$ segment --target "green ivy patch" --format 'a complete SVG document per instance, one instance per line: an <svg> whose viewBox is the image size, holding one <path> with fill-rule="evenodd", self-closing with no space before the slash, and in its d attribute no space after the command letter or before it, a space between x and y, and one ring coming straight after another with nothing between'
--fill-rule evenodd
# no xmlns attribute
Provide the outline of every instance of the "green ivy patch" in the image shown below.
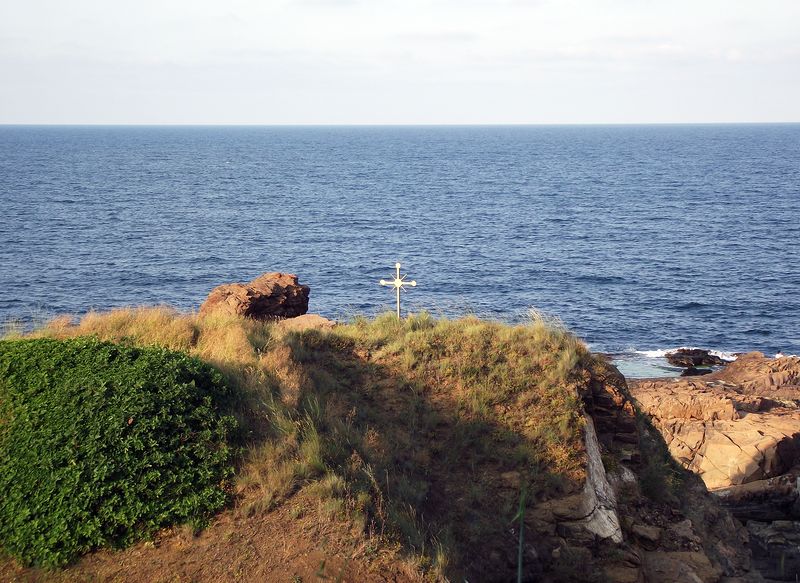
<svg viewBox="0 0 800 583"><path fill-rule="evenodd" d="M184 354L160 348L136 348L85 338L61 341L48 339L0 341L0 546L26 564L61 566L92 549L103 546L123 547L148 536L160 527L187 522L200 527L229 501L233 471L228 436L236 424L233 418L221 413L229 395L220 374L210 366Z"/></svg>

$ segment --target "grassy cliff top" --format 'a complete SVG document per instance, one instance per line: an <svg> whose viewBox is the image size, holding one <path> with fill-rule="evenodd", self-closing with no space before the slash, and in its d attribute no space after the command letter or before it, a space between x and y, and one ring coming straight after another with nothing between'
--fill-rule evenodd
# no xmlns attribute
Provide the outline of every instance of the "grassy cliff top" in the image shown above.
<svg viewBox="0 0 800 583"><path fill-rule="evenodd" d="M234 506L224 519L229 524L280 514L282 534L295 532L297 540L333 529L347 536L326 536L317 542L333 556L346 557L369 569L390 565L403 579L469 576L478 580L511 578L515 575L517 535L511 529L523 489L529 504L578 491L584 478L583 420L579 392L587 384L593 359L583 344L565 329L536 315L526 324L513 326L468 318L439 321L423 313L398 321L392 313L370 320L360 318L329 330L292 331L280 325L237 318L180 314L167 308L139 308L87 314L77 324L65 317L52 322L33 336L63 339L86 335L131 346L160 346L193 355L219 369L233 393L233 411L241 430L241 452L237 464Z"/></svg>

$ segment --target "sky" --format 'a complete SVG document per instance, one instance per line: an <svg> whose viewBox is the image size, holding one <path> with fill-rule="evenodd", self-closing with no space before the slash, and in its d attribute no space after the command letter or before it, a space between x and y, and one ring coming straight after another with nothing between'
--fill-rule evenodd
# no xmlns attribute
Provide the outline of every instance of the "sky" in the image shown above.
<svg viewBox="0 0 800 583"><path fill-rule="evenodd" d="M0 0L0 123L63 124L485 124L800 122L800 0L153 0L126 1L85 0Z"/></svg>

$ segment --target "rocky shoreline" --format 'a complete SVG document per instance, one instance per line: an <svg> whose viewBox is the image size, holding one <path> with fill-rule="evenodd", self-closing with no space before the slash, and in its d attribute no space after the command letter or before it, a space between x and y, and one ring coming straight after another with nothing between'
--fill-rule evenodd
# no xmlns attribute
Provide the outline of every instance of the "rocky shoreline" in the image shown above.
<svg viewBox="0 0 800 583"><path fill-rule="evenodd" d="M662 435L674 459L700 477L725 508L746 526L754 565L767 580L794 581L800 574L800 499L798 492L800 473L800 359L796 357L769 358L760 353L747 353L722 368L699 377L630 380L628 384L632 397ZM678 355L674 361L688 367L720 364L702 361L702 354Z"/></svg>

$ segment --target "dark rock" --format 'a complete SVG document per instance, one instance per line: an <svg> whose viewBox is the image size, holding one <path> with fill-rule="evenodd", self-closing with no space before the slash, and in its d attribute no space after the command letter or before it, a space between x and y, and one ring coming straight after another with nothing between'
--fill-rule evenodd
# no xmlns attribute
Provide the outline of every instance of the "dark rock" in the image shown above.
<svg viewBox="0 0 800 583"><path fill-rule="evenodd" d="M694 366L690 366L683 371L680 376L684 377L689 376L700 376L713 373L713 370L706 368L695 368Z"/></svg>
<svg viewBox="0 0 800 583"><path fill-rule="evenodd" d="M757 481L720 490L716 493L724 507L728 507L734 516L744 522L751 520L763 522L800 518L800 500L795 484L796 479L792 473L774 478Z"/></svg>
<svg viewBox="0 0 800 583"><path fill-rule="evenodd" d="M581 395L587 412L592 418L596 428L598 440L607 448L617 448L622 444L632 445L634 450L638 450L639 436L634 405L628 397L628 391L625 378L615 367L606 361L598 361L593 369L592 377L589 381L588 390Z"/></svg>
<svg viewBox="0 0 800 583"><path fill-rule="evenodd" d="M751 546L755 566L759 569L763 576L772 580L789 581L796 581L800 574L800 522L786 521L775 521L771 523L765 523L752 520L746 525L750 535Z"/></svg>
<svg viewBox="0 0 800 583"><path fill-rule="evenodd" d="M657 547L662 535L662 529L654 526L635 524L631 529L632 534L646 550L655 550Z"/></svg>
<svg viewBox="0 0 800 583"><path fill-rule="evenodd" d="M200 309L200 314L217 313L231 315L238 315L260 320L297 317L305 314L308 310L309 287L298 283L297 275L273 272L264 274L246 284L238 283L221 285L213 289Z"/></svg>
<svg viewBox="0 0 800 583"><path fill-rule="evenodd" d="M666 354L667 361L675 366L685 367L708 366L720 366L727 363L720 358L710 354L708 350L698 349L682 349Z"/></svg>
<svg viewBox="0 0 800 583"><path fill-rule="evenodd" d="M664 583L705 582L718 582L722 573L719 566L712 564L707 555L701 552L670 552L658 551L645 553L644 570L644 580L649 581L656 581Z"/></svg>

